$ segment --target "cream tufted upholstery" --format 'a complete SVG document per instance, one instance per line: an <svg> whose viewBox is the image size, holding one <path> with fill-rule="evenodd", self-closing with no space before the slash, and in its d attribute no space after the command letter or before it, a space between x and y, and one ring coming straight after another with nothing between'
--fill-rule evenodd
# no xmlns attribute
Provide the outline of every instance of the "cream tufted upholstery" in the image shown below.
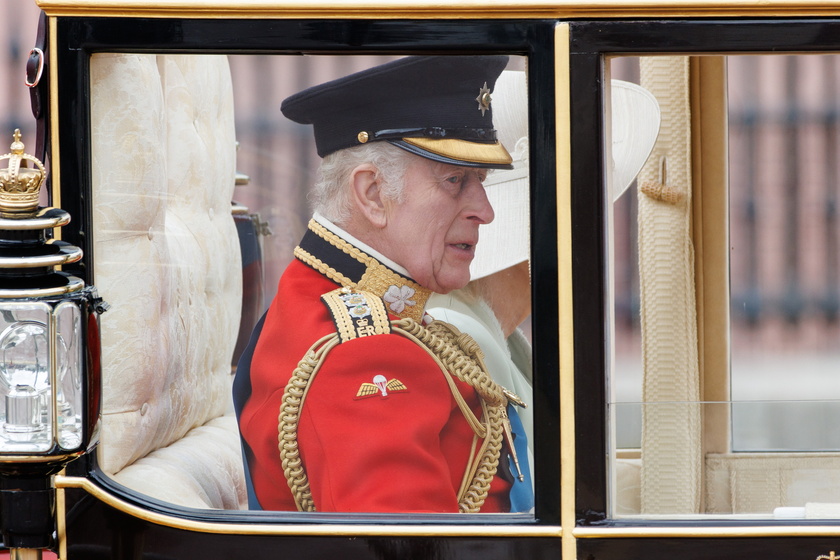
<svg viewBox="0 0 840 560"><path fill-rule="evenodd" d="M91 63L94 253L94 283L112 307L102 318L103 421L98 463L117 481L139 492L181 505L206 508L240 508L246 502L236 421L230 412L231 358L238 330L242 292L241 257L230 205L235 176L235 145L231 80L225 56L167 56L120 54L96 54Z"/></svg>

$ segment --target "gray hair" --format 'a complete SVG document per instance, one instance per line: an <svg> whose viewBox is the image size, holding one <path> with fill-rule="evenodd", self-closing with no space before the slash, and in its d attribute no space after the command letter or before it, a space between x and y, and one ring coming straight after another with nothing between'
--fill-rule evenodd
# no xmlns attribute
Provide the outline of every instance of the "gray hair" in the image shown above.
<svg viewBox="0 0 840 560"><path fill-rule="evenodd" d="M370 163L378 169L377 177L382 181L382 196L401 203L403 197L404 175L414 156L408 152L385 142L374 142L369 144L339 150L323 158L319 170L319 177L310 191L309 198L314 210L339 226L346 224L351 215L352 209L349 185L350 174L359 164Z"/></svg>

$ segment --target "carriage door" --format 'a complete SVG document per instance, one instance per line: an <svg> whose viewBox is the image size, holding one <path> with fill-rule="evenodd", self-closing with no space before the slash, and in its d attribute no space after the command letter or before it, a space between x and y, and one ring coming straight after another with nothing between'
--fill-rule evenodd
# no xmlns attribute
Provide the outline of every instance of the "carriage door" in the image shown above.
<svg viewBox="0 0 840 560"><path fill-rule="evenodd" d="M698 557L830 558L840 551L840 431L835 420L840 412L840 318L838 314L838 134L838 21L676 21L570 24L571 195L575 271L575 359L576 543L579 558L656 557ZM640 142L650 127L638 122L626 138L617 138L633 107L621 103L614 88L623 80L640 86L657 100L659 125L650 155L630 184L621 175L622 142Z"/></svg>

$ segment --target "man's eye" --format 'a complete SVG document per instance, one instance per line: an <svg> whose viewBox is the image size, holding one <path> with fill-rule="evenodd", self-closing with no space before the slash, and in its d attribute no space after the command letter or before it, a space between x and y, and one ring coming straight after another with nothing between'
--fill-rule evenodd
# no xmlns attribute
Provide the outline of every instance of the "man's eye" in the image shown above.
<svg viewBox="0 0 840 560"><path fill-rule="evenodd" d="M448 182L452 184L458 184L462 181L462 177L460 176L452 176L447 178L446 177L446 182Z"/></svg>

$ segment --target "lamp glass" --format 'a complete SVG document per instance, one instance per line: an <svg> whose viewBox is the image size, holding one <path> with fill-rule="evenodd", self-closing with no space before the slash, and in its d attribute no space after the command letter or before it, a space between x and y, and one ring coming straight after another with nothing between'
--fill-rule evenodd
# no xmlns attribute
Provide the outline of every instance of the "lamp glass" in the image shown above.
<svg viewBox="0 0 840 560"><path fill-rule="evenodd" d="M50 339L52 335L51 318L51 306L42 302L1 302L0 307L0 419L0 452L41 452L50 450L52 446L52 395Z"/></svg>
<svg viewBox="0 0 840 560"><path fill-rule="evenodd" d="M56 357L58 364L56 383L56 410L58 441L61 448L70 451L80 447L82 440L82 414L83 406L82 373L83 369L82 356L82 317L80 308L71 301L65 301L56 306L54 313L56 329Z"/></svg>

